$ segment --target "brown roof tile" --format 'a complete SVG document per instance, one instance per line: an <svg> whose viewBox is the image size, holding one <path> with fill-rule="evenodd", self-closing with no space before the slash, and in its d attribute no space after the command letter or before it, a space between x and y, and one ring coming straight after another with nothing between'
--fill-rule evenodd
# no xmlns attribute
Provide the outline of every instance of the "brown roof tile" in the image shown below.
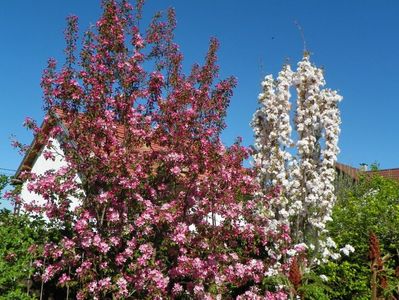
<svg viewBox="0 0 399 300"><path fill-rule="evenodd" d="M337 171L343 173L347 175L355 180L358 180L360 174L373 175L379 175L383 177L399 181L399 168L387 169L378 170L374 171L362 171L359 169L340 163L337 162L335 165Z"/></svg>
<svg viewBox="0 0 399 300"><path fill-rule="evenodd" d="M388 169L373 171L368 171L367 173L371 175L378 175L382 176L386 178L392 179L398 181L399 181L399 168L395 168L393 169Z"/></svg>
<svg viewBox="0 0 399 300"><path fill-rule="evenodd" d="M337 171L345 174L352 178L352 179L357 180L358 180L359 176L359 170L351 166L336 162L335 167Z"/></svg>

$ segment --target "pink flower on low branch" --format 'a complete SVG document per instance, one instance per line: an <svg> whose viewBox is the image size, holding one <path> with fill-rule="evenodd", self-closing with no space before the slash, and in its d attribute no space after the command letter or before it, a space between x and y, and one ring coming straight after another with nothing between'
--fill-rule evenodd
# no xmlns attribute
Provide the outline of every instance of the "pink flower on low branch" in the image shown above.
<svg viewBox="0 0 399 300"><path fill-rule="evenodd" d="M70 277L65 273L63 273L60 277L58 281L59 284L62 285L63 285L70 281Z"/></svg>

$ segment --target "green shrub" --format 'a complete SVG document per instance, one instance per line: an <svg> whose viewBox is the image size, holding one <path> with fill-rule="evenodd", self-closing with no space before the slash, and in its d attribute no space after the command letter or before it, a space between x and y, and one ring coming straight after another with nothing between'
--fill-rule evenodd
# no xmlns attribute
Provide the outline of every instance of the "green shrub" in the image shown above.
<svg viewBox="0 0 399 300"><path fill-rule="evenodd" d="M31 292L35 289L40 289L40 281L33 281L34 270L33 263L43 244L48 240L57 239L57 230L48 230L49 226L42 218L29 218L25 215L16 215L5 209L0 211L0 300L7 299L34 299ZM33 251L34 247L38 250Z"/></svg>
<svg viewBox="0 0 399 300"><path fill-rule="evenodd" d="M392 295L398 286L398 280L394 275L393 271L399 263L399 183L379 176L361 178L358 184L349 188L342 194L333 210L333 221L328 226L331 236L340 248L350 243L356 250L348 257L342 255L341 260L321 266L315 271L319 274L324 274L328 277L329 295L330 299L370 299L370 263L368 259L369 233L373 232L379 237L382 256L386 256L385 268L390 286L386 292Z"/></svg>

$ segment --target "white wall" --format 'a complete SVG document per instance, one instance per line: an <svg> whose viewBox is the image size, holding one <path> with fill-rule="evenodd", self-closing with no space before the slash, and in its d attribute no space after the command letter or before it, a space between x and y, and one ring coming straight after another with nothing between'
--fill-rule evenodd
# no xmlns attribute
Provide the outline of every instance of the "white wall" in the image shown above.
<svg viewBox="0 0 399 300"><path fill-rule="evenodd" d="M50 170L57 170L68 165L64 157L64 152L61 148L59 140L51 138L52 145L53 145L51 149L46 146L40 151L37 158L32 167L31 172L38 175L41 175ZM27 187L28 182L24 182L22 186L21 192L21 196L23 203L30 203L34 200L39 204L43 204L47 201L43 197L33 192L30 192ZM55 160L48 159L46 160L43 154L44 151L50 151L54 154ZM71 198L71 207L72 209L76 207L78 202L77 198ZM77 177L77 181L80 182L78 175Z"/></svg>

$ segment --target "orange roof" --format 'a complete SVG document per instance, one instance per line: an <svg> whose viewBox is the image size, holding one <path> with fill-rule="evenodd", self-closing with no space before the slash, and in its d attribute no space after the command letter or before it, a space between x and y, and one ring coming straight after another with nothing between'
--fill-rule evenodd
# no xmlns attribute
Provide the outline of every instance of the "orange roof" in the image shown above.
<svg viewBox="0 0 399 300"><path fill-rule="evenodd" d="M363 173L372 175L376 174L387 178L399 181L399 168L371 171L364 171L342 163L336 162L335 167L338 172L348 175L351 178L356 181L359 179L359 175ZM25 155L15 175L15 182L18 182L22 171L31 170L36 159L39 153L48 140L36 138L35 137L28 151ZM45 135L48 133L55 122L60 121L65 117L64 111L56 107L50 117L45 119L41 126L42 131ZM161 145L144 145L136 151L138 152L146 152L151 150L160 151L165 150ZM125 127L121 125L116 128L116 133L119 140L123 141L125 134Z"/></svg>
<svg viewBox="0 0 399 300"><path fill-rule="evenodd" d="M382 176L386 178L392 179L398 181L399 181L399 168L395 168L391 169L387 169L374 171L369 171L366 173L373 175L375 174L378 175Z"/></svg>
<svg viewBox="0 0 399 300"><path fill-rule="evenodd" d="M31 170L36 159L39 153L44 145L47 141L40 139L35 136L30 146L16 172L14 181L12 182L16 183L20 181L20 176L21 172L29 170ZM47 118L44 121L41 126L41 131L45 134L49 132L52 125L52 123L53 119Z"/></svg>
<svg viewBox="0 0 399 300"><path fill-rule="evenodd" d="M359 170L351 166L336 162L335 165L335 167L337 171L345 174L352 178L352 179L357 180L358 180L359 172Z"/></svg>
<svg viewBox="0 0 399 300"><path fill-rule="evenodd" d="M391 179L398 181L399 181L399 168L387 169L378 170L372 171L363 171L354 167L340 163L337 162L335 165L337 171L345 174L357 181L359 179L359 175L361 174L372 175L378 175L386 178Z"/></svg>
<svg viewBox="0 0 399 300"><path fill-rule="evenodd" d="M16 172L14 181L15 183L19 182L21 172L31 170L40 152L47 142L46 138L39 139L36 135ZM41 132L46 136L49 132L51 128L56 122L61 121L65 116L64 112L60 108L55 108L53 112L54 113L50 113L49 117L45 119L41 126ZM143 153L151 150L160 151L164 149L162 146L156 145L146 146L148 145L144 145L136 151ZM123 141L125 134L125 130L124 126L120 125L116 129L116 134L119 141Z"/></svg>

